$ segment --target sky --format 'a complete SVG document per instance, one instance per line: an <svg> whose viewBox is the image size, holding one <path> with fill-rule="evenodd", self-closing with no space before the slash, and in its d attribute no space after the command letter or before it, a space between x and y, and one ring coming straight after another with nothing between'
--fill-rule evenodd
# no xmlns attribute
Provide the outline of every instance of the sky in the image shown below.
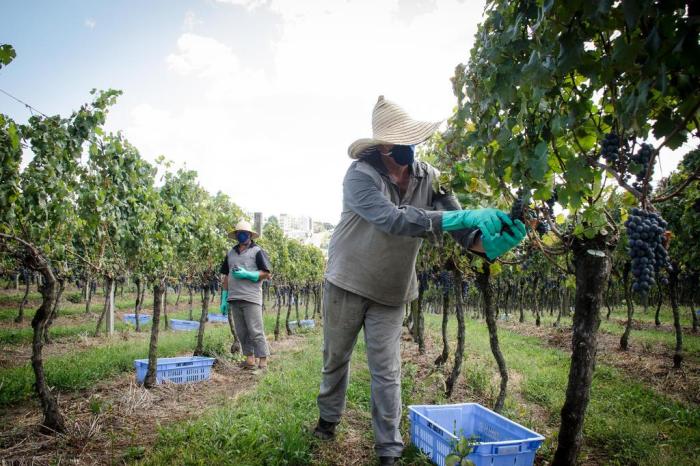
<svg viewBox="0 0 700 466"><path fill-rule="evenodd" d="M346 149L354 140L371 136L371 112L379 94L399 104L418 120L441 120L449 117L456 102L450 82L455 66L467 60L485 0L160 0L138 1L47 0L3 1L0 22L0 42L14 45L18 58L0 71L0 87L46 114L67 114L90 100L90 89L118 88L124 92L106 122L109 131L122 131L148 161L162 154L176 166L198 171L200 184L212 193L223 191L247 212L261 211L267 216L285 213L338 223L342 198L342 179L350 161ZM30 116L28 109L0 93L0 111L21 122ZM680 154L662 154L663 165L656 176L666 174L677 165Z"/></svg>
<svg viewBox="0 0 700 466"><path fill-rule="evenodd" d="M266 216L287 212L337 224L340 215L343 176L350 163L346 149L354 140L371 136L371 112L379 94L399 104L418 120L442 120L449 116L455 104L450 79L457 64L466 60L483 10L484 0L190 0L97 2L72 0L3 2L0 24L0 43L12 43L18 55L13 63L0 71L0 87L46 114L68 114L90 99L89 90L115 88L124 92L108 116L107 129L123 132L148 161L160 155L198 172L200 183L211 192L224 191L246 211L262 211ZM0 94L0 110L21 122L30 116L27 108Z"/></svg>

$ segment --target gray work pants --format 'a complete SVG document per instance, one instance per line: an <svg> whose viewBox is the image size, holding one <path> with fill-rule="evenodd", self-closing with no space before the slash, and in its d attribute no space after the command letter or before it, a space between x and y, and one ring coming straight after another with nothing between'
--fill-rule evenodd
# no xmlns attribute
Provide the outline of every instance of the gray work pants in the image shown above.
<svg viewBox="0 0 700 466"><path fill-rule="evenodd" d="M233 300L228 302L229 306L229 312L232 314L237 335L240 340L243 354L247 356L263 357L267 357L269 353L267 342L265 337L261 305L241 300Z"/></svg>
<svg viewBox="0 0 700 466"><path fill-rule="evenodd" d="M402 331L403 306L391 307L380 304L326 282L323 297L324 338L323 353L324 363L319 395L317 401L321 417L327 421L338 423L346 404L346 394L349 378L349 362L360 330L364 327L366 350L371 379L371 408L376 452L378 456L401 456L403 444L399 429L402 411L401 398L401 372L400 339Z"/></svg>

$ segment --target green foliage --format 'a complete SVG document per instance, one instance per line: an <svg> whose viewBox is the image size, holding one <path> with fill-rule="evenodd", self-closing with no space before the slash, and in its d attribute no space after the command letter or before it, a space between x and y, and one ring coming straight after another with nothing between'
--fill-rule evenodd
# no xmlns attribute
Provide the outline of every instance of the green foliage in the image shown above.
<svg viewBox="0 0 700 466"><path fill-rule="evenodd" d="M445 466L472 466L475 464L466 457L471 453L474 444L474 440L461 436L458 441L454 442L451 453L445 457Z"/></svg>
<svg viewBox="0 0 700 466"><path fill-rule="evenodd" d="M2 44L0 47L0 70L3 66L7 66L16 56L16 53L12 45L6 44Z"/></svg>
<svg viewBox="0 0 700 466"><path fill-rule="evenodd" d="M535 200L546 200L556 186L559 204L572 213L577 213L575 235L589 237L608 234L610 229L602 206L612 189L603 186L603 180L609 173L638 198L645 200L647 177L642 192L625 184L625 174L634 172L635 166L607 166L599 161L599 142L606 133L614 132L634 145L653 136L660 141L658 147L678 148L695 128L700 101L695 91L699 74L697 61L690 57L698 50L697 35L685 11L686 3L643 0L632 2L545 2L500 0L489 3L467 65L456 67L453 83L458 105L445 135L446 149L451 156L453 186L465 192L473 191L466 165L477 167L492 191L509 196L511 187L520 187L533 191Z"/></svg>
<svg viewBox="0 0 700 466"><path fill-rule="evenodd" d="M680 263L688 271L700 271L700 241L697 234L700 229L700 187L697 181L691 183L677 195L666 201L659 204L660 213L668 223L668 227L673 233L673 237L670 243L670 254L672 258ZM674 192L691 177L696 176L700 177L700 149L696 149L686 154L680 165L680 169L661 182L660 186L663 191Z"/></svg>

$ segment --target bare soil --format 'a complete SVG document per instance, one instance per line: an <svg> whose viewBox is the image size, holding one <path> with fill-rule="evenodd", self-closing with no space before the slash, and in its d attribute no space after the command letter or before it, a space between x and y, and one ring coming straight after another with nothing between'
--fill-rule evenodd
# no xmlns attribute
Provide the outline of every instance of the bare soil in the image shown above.
<svg viewBox="0 0 700 466"><path fill-rule="evenodd" d="M136 383L134 374L125 374L86 390L62 395L58 402L66 417L68 432L58 435L48 435L40 431L40 409L37 402L25 403L0 414L0 457L5 465L39 465L58 464L101 465L126 464L143 457L156 441L159 427L187 419L194 418L206 410L229 403L255 386L261 375L258 371L243 370L235 361L217 358L210 380L202 383L184 384L165 383L149 391ZM300 336L292 336L278 342L269 340L272 354L271 364L274 364L274 356L291 349L299 343Z"/></svg>
<svg viewBox="0 0 700 466"><path fill-rule="evenodd" d="M599 331L597 361L617 368L633 379L638 379L658 393L682 403L700 405L700 365L696 359L686 357L682 369L673 369L673 350L662 344L649 345L640 343L634 339L634 331L631 335L628 351L620 351L619 346L620 336ZM500 322L502 327L519 334L537 337L549 346L566 351L571 351L571 329L562 327L558 328L546 326L536 327L533 323Z"/></svg>

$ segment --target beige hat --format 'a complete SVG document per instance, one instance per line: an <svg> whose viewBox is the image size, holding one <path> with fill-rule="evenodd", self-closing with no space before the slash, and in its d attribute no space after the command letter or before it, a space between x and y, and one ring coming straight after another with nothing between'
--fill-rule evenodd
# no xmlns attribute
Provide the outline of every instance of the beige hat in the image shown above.
<svg viewBox="0 0 700 466"><path fill-rule="evenodd" d="M246 231L250 233L251 234L251 238L256 238L259 236L258 235L254 230L252 226L248 221L244 220L240 220L236 225L234 230L234 234L239 231Z"/></svg>
<svg viewBox="0 0 700 466"><path fill-rule="evenodd" d="M350 158L357 159L369 150L380 144L414 145L425 141L436 131L442 122L424 122L411 119L403 109L380 95L373 111L372 118L373 137L360 139L352 143L347 150Z"/></svg>

